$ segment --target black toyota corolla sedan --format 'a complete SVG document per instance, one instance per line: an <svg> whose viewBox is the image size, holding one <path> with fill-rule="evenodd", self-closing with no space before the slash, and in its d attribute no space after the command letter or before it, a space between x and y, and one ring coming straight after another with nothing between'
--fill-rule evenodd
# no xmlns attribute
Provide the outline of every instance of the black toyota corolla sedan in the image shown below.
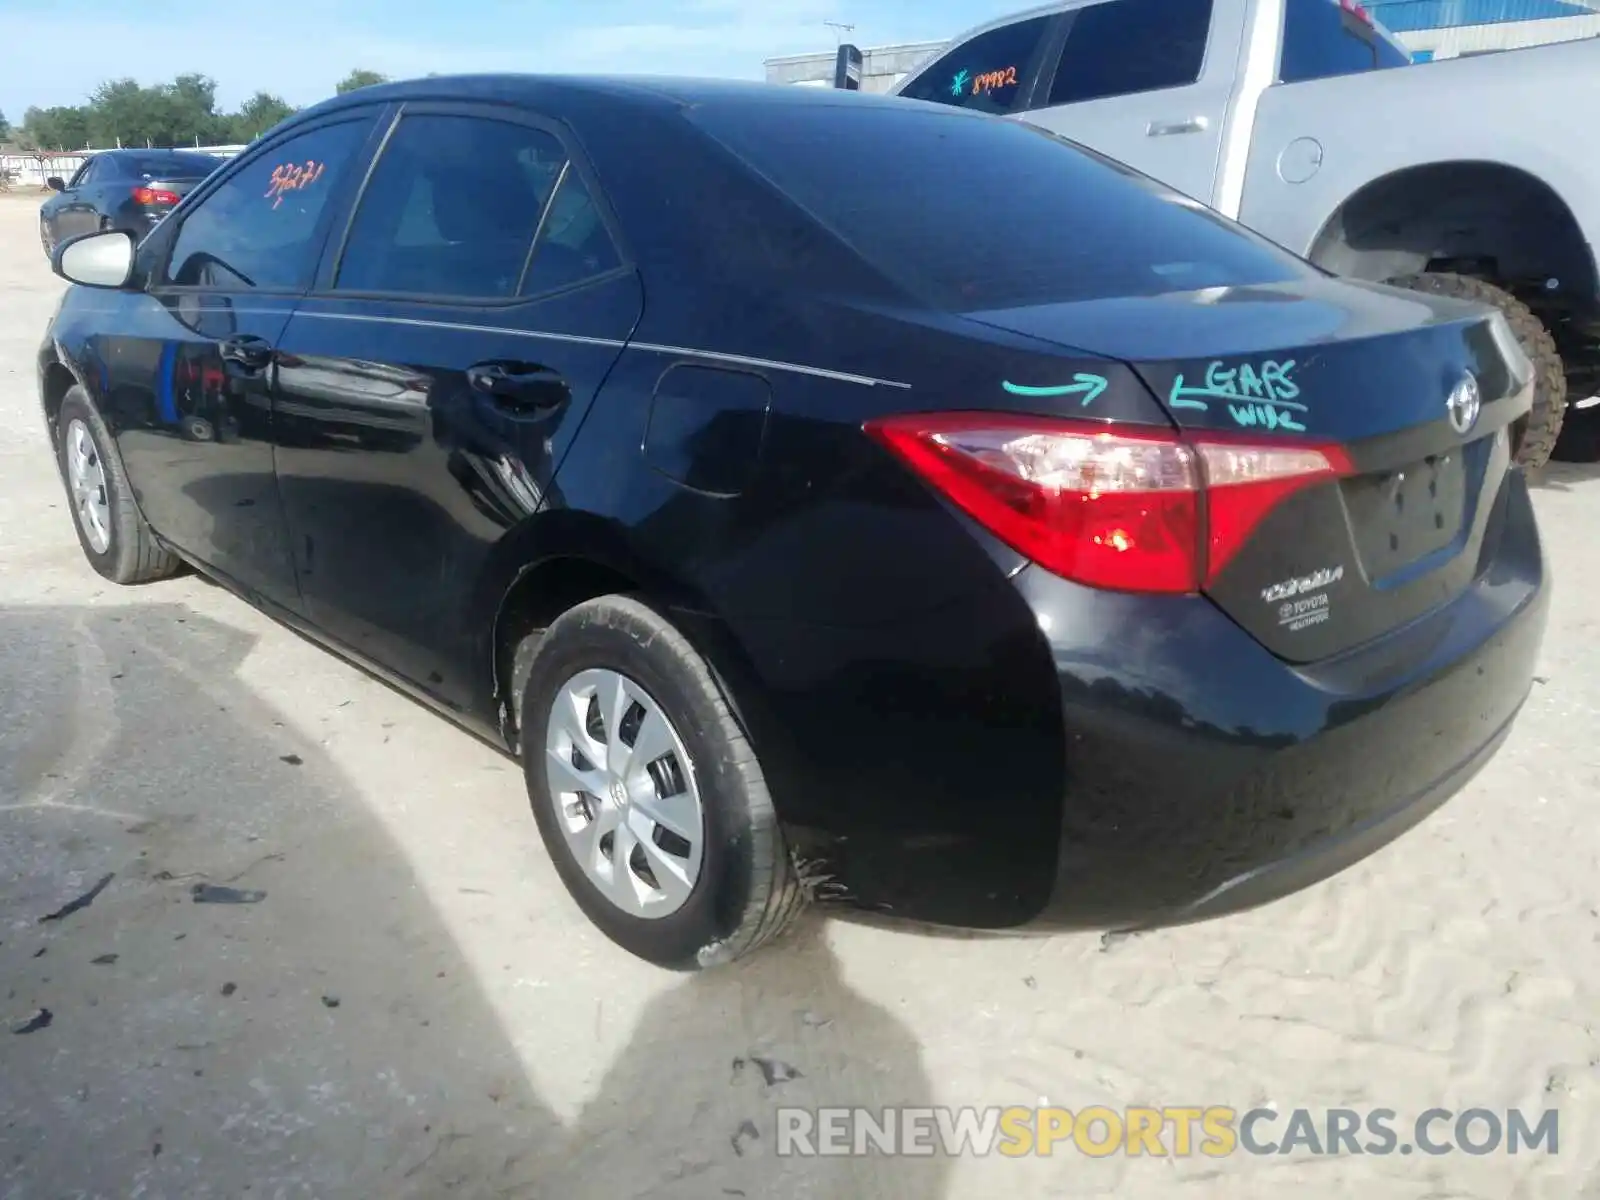
<svg viewBox="0 0 1600 1200"><path fill-rule="evenodd" d="M665 966L711 966L761 945L817 893L922 922L991 929L1140 928L1219 916L1298 890L1367 856L1457 792L1501 745L1528 691L1547 613L1542 549L1510 432L1530 408L1531 369L1499 315L1444 299L1337 280L1134 172L1029 126L910 101L759 85L631 79L466 77L370 87L303 112L210 178L138 247L123 233L88 235L54 253L68 289L38 360L42 404L85 554L107 579L139 584L191 566L522 759L535 818L575 903L618 944Z"/></svg>
<svg viewBox="0 0 1600 1200"><path fill-rule="evenodd" d="M40 214L40 238L46 254L50 254L58 242L88 232L120 228L140 238L177 205L182 196L225 161L220 157L189 151L157 150L110 150L89 157L67 181L53 176L47 182L54 194L42 204Z"/></svg>

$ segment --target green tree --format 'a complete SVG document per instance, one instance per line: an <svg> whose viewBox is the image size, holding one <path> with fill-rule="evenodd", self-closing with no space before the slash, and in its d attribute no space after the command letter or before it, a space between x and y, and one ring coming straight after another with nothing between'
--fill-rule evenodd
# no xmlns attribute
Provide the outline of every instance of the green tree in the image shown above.
<svg viewBox="0 0 1600 1200"><path fill-rule="evenodd" d="M35 148L53 150L73 150L85 148L90 142L89 112L87 108L74 106L55 106L47 109L29 108L24 114L24 135L27 142Z"/></svg>
<svg viewBox="0 0 1600 1200"><path fill-rule="evenodd" d="M202 74L180 75L173 83L146 88L131 79L112 80L101 85L89 96L89 135L97 145L172 146L214 142L228 131L229 121L215 110L215 82Z"/></svg>
<svg viewBox="0 0 1600 1200"><path fill-rule="evenodd" d="M361 88L388 82L388 77L378 72L359 68L351 71L347 77L336 85L336 93L342 95Z"/></svg>
<svg viewBox="0 0 1600 1200"><path fill-rule="evenodd" d="M12 132L11 127L2 112L0 112L0 142L5 142L11 139Z"/></svg>
<svg viewBox="0 0 1600 1200"><path fill-rule="evenodd" d="M84 105L27 109L21 133L28 145L48 150L150 146L164 148L251 141L296 111L279 96L258 91L234 113L218 111L215 80L203 74L191 73L178 76L170 83L147 87L130 78L107 80L92 92ZM369 72L359 73L363 84L381 79Z"/></svg>
<svg viewBox="0 0 1600 1200"><path fill-rule="evenodd" d="M258 92L241 106L238 112L228 117L229 141L249 143L297 111L281 98L266 92Z"/></svg>

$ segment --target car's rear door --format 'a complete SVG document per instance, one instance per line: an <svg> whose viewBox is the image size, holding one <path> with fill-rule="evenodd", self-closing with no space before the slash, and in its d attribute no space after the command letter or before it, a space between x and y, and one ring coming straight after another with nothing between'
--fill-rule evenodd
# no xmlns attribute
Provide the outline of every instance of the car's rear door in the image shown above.
<svg viewBox="0 0 1600 1200"><path fill-rule="evenodd" d="M1138 169L1207 204L1212 202L1219 164L1225 115L1236 83L1238 64L1232 54L1208 52L1208 43L1222 51L1237 44L1244 13L1240 0L1100 0L1072 11L1058 56L1044 68L1024 120L1079 142Z"/></svg>
<svg viewBox="0 0 1600 1200"><path fill-rule="evenodd" d="M299 604L273 472L270 399L278 340L294 307L309 286L341 191L359 182L381 106L368 106L290 130L251 152L212 180L180 217L163 225L141 248L154 265L147 292L113 293L99 346L106 414L143 512L162 538L249 592L292 609Z"/></svg>
<svg viewBox="0 0 1600 1200"><path fill-rule="evenodd" d="M643 298L595 183L566 130L555 123L502 106L408 102L385 138L340 245L331 242L315 288L292 317L282 339L274 416L279 484L307 614L319 627L364 657L453 704L468 704L483 682L468 670L485 630L469 615L507 535L545 502L558 462L638 319Z"/></svg>

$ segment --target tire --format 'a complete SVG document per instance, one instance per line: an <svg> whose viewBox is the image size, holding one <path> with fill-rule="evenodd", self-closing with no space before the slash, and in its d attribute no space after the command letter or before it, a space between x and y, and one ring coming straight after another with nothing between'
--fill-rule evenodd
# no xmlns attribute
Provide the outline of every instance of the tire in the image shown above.
<svg viewBox="0 0 1600 1200"><path fill-rule="evenodd" d="M114 583L132 585L170 578L182 569L181 561L161 545L137 508L130 485L108 429L81 387L75 385L67 393L57 418L55 435L58 466L65 486L76 532L85 556L97 573ZM86 448L93 469L85 472L91 504L79 503L72 458ZM104 507L92 504L94 491L104 498ZM86 444L80 444L78 430L86 437ZM98 517L98 526L90 515L91 509Z"/></svg>
<svg viewBox="0 0 1600 1200"><path fill-rule="evenodd" d="M708 664L672 624L643 600L611 594L579 604L518 647L514 677L526 674L520 707L521 753L529 796L543 839L567 890L591 921L615 943L644 960L673 970L694 970L732 962L779 936L803 911L808 897L794 867L757 757ZM630 718L635 722L634 747L643 733L647 701L665 718L674 748L653 760L652 767L671 769L680 747L687 757L665 790L682 806L691 789L699 789L700 857L685 897L656 902L661 910L648 915L626 909L614 896L637 897L639 873L602 888L599 873L618 878L613 854L639 834L634 820L620 822L607 851L605 834L597 838L586 868L569 830L616 823L617 795L605 771L585 776L609 795L592 804L593 792L566 791L559 806L551 776L576 746L580 765L601 748L558 731L574 725L551 719L559 700L571 705L586 681L608 680L607 672L623 677L631 693L621 710L630 716L616 722L624 747ZM656 864L674 847L672 861L690 863L689 840L650 827ZM587 729L611 735L604 715ZM645 847L641 840L628 861L644 861ZM640 776L629 766L627 777L658 783L650 773ZM660 785L643 794L655 805ZM652 726L659 745L662 726Z"/></svg>
<svg viewBox="0 0 1600 1200"><path fill-rule="evenodd" d="M41 242L47 261L53 255L54 242L51 236L47 221L41 217L40 224L40 234Z"/></svg>
<svg viewBox="0 0 1600 1200"><path fill-rule="evenodd" d="M1503 289L1482 280L1450 273L1421 273L1394 278L1387 282L1393 286L1487 304L1501 310L1518 342L1535 368L1535 392L1530 415L1514 424L1511 431L1515 461L1527 472L1539 471L1550 459L1566 416L1567 390L1565 368L1552 334L1528 306Z"/></svg>

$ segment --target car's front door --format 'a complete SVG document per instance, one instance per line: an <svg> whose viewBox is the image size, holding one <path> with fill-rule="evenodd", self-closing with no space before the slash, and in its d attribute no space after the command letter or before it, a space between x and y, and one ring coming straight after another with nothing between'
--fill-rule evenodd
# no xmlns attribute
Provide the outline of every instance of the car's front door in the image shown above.
<svg viewBox="0 0 1600 1200"><path fill-rule="evenodd" d="M97 177L102 175L110 169L101 157L93 157L84 162L66 183L64 190L51 200L53 207L50 217L55 239L61 241L97 229L99 224L89 192Z"/></svg>
<svg viewBox="0 0 1600 1200"><path fill-rule="evenodd" d="M1024 120L1072 139L1135 168L1204 203L1212 204L1218 172L1224 126L1239 67L1232 58L1205 52L1215 24L1241 25L1244 9L1233 0L1102 0L1072 11L1059 57L1042 71ZM1214 36L1213 45L1235 45L1237 37Z"/></svg>
<svg viewBox="0 0 1600 1200"><path fill-rule="evenodd" d="M465 667L483 631L469 616L503 538L544 503L555 468L640 315L643 297L593 181L561 127L502 108L407 103L368 176L340 249L331 242L316 288L295 312L282 339L274 416L279 484L307 615L345 645L455 706L471 703L484 681Z"/></svg>
<svg viewBox="0 0 1600 1200"><path fill-rule="evenodd" d="M165 540L250 593L291 608L299 603L275 487L270 404L278 340L298 299L311 283L332 212L337 212L340 188L359 175L378 110L369 109L292 132L256 150L220 175L195 203L140 250L152 265L147 291L126 300L101 341L104 405L131 483L150 524ZM281 187L292 176L301 186Z"/></svg>

